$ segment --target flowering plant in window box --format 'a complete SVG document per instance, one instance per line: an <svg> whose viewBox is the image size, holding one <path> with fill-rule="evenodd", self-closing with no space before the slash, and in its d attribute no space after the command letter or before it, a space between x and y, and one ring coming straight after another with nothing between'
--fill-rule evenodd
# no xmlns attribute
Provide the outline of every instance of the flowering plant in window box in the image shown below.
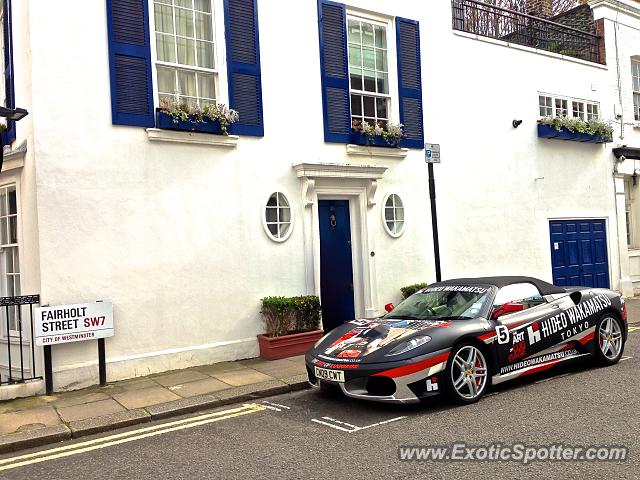
<svg viewBox="0 0 640 480"><path fill-rule="evenodd" d="M214 133L228 135L228 127L239 120L239 114L236 110L230 109L225 104L207 105L203 107L193 104L171 100L164 98L160 102L160 106L156 112L156 126L160 128L180 130L188 130L203 133Z"/></svg>
<svg viewBox="0 0 640 480"><path fill-rule="evenodd" d="M582 142L601 143L611 142L613 139L613 129L610 123L596 118L585 121L580 118L560 116L562 117L544 117L538 120L538 136L541 138L555 138Z"/></svg>
<svg viewBox="0 0 640 480"><path fill-rule="evenodd" d="M390 147L398 147L401 139L405 138L404 129L404 125L400 123L387 122L386 128L383 123L379 121L374 124L364 121L354 119L352 122L352 132L350 136L350 143L358 145L368 145Z"/></svg>

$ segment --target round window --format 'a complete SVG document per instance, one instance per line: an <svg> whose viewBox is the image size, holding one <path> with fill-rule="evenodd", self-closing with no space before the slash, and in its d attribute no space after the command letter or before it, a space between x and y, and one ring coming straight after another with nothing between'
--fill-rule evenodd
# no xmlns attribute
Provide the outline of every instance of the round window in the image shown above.
<svg viewBox="0 0 640 480"><path fill-rule="evenodd" d="M394 237L398 237L403 233L405 224L404 209L403 203L399 196L395 194L390 194L385 198L383 213L383 220L387 233Z"/></svg>
<svg viewBox="0 0 640 480"><path fill-rule="evenodd" d="M274 192L268 199L263 217L263 225L266 232L272 240L280 242L285 241L291 233L293 220L290 205L285 195L280 192Z"/></svg>

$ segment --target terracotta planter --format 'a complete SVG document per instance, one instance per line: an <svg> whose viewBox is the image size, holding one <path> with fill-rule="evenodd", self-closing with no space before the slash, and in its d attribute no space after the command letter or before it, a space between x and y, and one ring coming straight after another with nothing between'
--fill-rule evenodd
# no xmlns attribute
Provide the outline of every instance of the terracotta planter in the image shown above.
<svg viewBox="0 0 640 480"><path fill-rule="evenodd" d="M321 330L312 330L314 331L293 334L276 337L270 337L261 334L257 336L260 350L260 356L265 359L269 360L273 360L295 356L305 354L325 333Z"/></svg>

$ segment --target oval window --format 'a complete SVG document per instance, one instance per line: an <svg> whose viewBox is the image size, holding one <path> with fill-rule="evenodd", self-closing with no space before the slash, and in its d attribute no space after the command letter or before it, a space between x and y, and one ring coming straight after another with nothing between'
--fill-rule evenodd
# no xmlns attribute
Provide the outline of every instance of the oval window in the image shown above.
<svg viewBox="0 0 640 480"><path fill-rule="evenodd" d="M291 208L287 198L282 192L275 192L269 196L263 216L263 225L266 232L272 240L280 242L285 241L291 233L293 224Z"/></svg>
<svg viewBox="0 0 640 480"><path fill-rule="evenodd" d="M394 237L398 237L403 233L405 224L404 207L402 200L397 194L388 194L384 203L383 216L383 220L387 233Z"/></svg>

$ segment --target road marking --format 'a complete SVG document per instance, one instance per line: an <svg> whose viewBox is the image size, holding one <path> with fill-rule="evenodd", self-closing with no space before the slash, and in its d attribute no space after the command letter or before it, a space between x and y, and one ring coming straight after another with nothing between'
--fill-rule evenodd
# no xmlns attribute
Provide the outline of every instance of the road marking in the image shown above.
<svg viewBox="0 0 640 480"><path fill-rule="evenodd" d="M383 421L369 425L362 427L359 428L359 430L362 430L370 428L381 425L386 424L407 418L406 416L400 416L402 417L398 417Z"/></svg>
<svg viewBox="0 0 640 480"><path fill-rule="evenodd" d="M321 417L324 419L343 425L345 425L352 428L356 429L359 428L355 425L340 421L336 419L334 419L330 417Z"/></svg>
<svg viewBox="0 0 640 480"><path fill-rule="evenodd" d="M241 407L226 410L191 418L153 426L79 443L0 460L0 471L7 470L87 452L162 434L220 421L265 410L264 406L253 404L246 404Z"/></svg>
<svg viewBox="0 0 640 480"><path fill-rule="evenodd" d="M351 429L347 429L330 423L328 423L314 418L310 420L313 422L328 426L335 429L349 433L350 433L355 430Z"/></svg>
<svg viewBox="0 0 640 480"><path fill-rule="evenodd" d="M325 416L321 420L313 418L311 421L320 424L348 433L352 433L393 422L407 418L407 416L403 416L394 418L387 420L378 422L368 425L362 427L338 420L334 419L335 418ZM342 427L344 425L350 428Z"/></svg>
<svg viewBox="0 0 640 480"><path fill-rule="evenodd" d="M621 357L620 361L623 361L628 360L633 358L633 356L624 356L622 357Z"/></svg>
<svg viewBox="0 0 640 480"><path fill-rule="evenodd" d="M274 411L279 412L283 411L279 408L267 405L263 405L264 408Z"/></svg>
<svg viewBox="0 0 640 480"><path fill-rule="evenodd" d="M269 405L285 409L290 410L291 408L291 407L276 403L266 401L261 402L266 405Z"/></svg>
<svg viewBox="0 0 640 480"><path fill-rule="evenodd" d="M634 327L629 326L628 328L628 332L632 332L635 331L640 330L640 327L638 327L632 326Z"/></svg>

